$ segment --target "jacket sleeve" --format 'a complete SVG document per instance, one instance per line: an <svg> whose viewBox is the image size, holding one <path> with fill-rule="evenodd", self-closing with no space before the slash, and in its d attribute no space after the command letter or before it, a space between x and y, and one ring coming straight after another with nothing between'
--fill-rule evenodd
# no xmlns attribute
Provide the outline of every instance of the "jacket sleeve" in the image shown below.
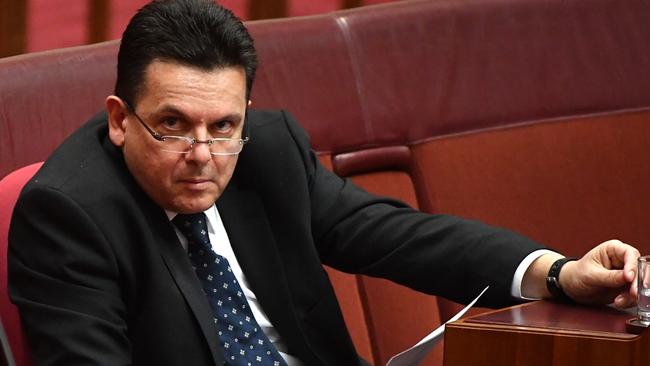
<svg viewBox="0 0 650 366"><path fill-rule="evenodd" d="M101 231L81 207L70 198L53 188L33 186L24 191L16 206L10 227L8 261L9 265L9 289L11 298L19 309L34 365L126 365L131 363L130 344L127 333L125 305L121 299L120 276L114 256Z"/></svg>
<svg viewBox="0 0 650 366"><path fill-rule="evenodd" d="M369 275L388 279L422 292L442 296L461 303L467 303L486 286L490 284L490 290L481 298L480 306L500 307L513 304L510 289L515 270L524 257L542 246L509 230L493 227L477 222L447 215L428 214L417 211L398 201L370 194L356 186L350 180L340 178L322 166L310 147L307 135L288 114L286 122L304 162L310 188L313 235L323 262L342 271Z"/></svg>

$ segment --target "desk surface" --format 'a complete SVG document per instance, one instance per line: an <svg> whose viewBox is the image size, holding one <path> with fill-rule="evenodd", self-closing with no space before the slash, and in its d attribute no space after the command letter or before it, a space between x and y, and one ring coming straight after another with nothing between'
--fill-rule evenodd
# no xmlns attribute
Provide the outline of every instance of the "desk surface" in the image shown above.
<svg viewBox="0 0 650 366"><path fill-rule="evenodd" d="M546 330L554 332L573 333L585 333L623 339L631 339L639 336L626 332L626 320L634 317L634 309L628 310L621 310L603 306L592 307L572 304L566 304L544 301L537 301L491 312L465 319L464 323L478 324L500 325L514 327L534 328L541 331Z"/></svg>

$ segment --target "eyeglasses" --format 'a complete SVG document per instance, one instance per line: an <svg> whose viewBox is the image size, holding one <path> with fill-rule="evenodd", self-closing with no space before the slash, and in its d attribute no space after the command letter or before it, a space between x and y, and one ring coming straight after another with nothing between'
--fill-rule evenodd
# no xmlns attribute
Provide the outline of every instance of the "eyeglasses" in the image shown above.
<svg viewBox="0 0 650 366"><path fill-rule="evenodd" d="M203 140L198 140L192 137L167 135L161 135L148 126L143 120L135 111L128 102L122 99L128 111L133 114L136 118L145 128L151 135L155 139L161 143L161 150L168 152L175 153L186 154L192 151L194 145L201 143L208 145L211 155L221 156L238 155L242 150L244 145L250 141L248 135L242 139L226 138L215 138ZM246 113L244 124L246 126L248 113Z"/></svg>

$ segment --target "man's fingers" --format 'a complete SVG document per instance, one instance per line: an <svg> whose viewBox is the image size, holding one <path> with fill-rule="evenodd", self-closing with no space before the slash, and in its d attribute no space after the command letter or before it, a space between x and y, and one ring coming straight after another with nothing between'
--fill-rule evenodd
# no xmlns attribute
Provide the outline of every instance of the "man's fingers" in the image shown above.
<svg viewBox="0 0 650 366"><path fill-rule="evenodd" d="M636 277L637 259L640 255L639 251L635 248L618 240L611 240L603 243L604 248L610 263L611 263L612 269L616 269L623 268L624 277L627 282L633 282Z"/></svg>
<svg viewBox="0 0 650 366"><path fill-rule="evenodd" d="M616 297L614 301L614 305L618 308L625 308L633 306L636 302L636 298L631 296L629 293L625 292L620 294Z"/></svg>
<svg viewBox="0 0 650 366"><path fill-rule="evenodd" d="M640 254L635 248L630 247L631 249L626 250L625 255L624 273L627 281L632 282L636 279L637 265L637 259Z"/></svg>
<svg viewBox="0 0 650 366"><path fill-rule="evenodd" d="M624 275L624 270L610 270L603 268L598 268L592 272L591 282L592 281L594 282L591 284L597 287L614 288L619 288L629 284L629 283Z"/></svg>

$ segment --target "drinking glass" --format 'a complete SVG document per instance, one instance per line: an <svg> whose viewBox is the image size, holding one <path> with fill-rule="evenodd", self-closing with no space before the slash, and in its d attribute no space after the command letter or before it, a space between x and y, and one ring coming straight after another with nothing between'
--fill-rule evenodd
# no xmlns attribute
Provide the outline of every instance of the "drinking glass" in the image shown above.
<svg viewBox="0 0 650 366"><path fill-rule="evenodd" d="M645 326L650 326L650 255L646 256L642 256L638 258L638 274L637 278L638 290L637 306L638 308L637 313L638 321Z"/></svg>

